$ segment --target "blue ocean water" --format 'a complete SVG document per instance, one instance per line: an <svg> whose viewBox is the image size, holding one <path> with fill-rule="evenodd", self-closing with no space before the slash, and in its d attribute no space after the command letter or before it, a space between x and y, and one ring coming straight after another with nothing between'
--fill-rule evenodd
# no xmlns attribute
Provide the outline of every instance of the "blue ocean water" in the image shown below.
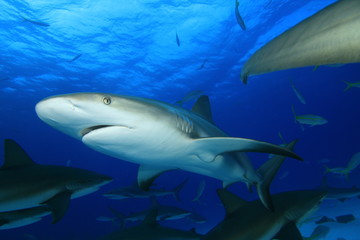
<svg viewBox="0 0 360 240"><path fill-rule="evenodd" d="M344 91L347 82L359 82L360 64L348 64L343 66L293 69L251 77L247 85L242 84L239 77L243 63L258 49L277 35L335 1L325 0L282 1L278 0L241 1L239 9L248 29L244 32L237 23L235 16L235 1L137 0L131 1L117 0L53 0L0 0L0 48L0 83L1 139L11 138L17 141L37 163L78 167L113 176L114 181L92 194L73 200L65 217L58 224L51 224L51 217L46 217L40 222L24 227L0 231L0 239L95 239L118 229L113 223L97 221L98 216L112 216L107 207L111 206L125 213L147 209L151 205L150 201L142 199L120 201L107 199L101 194L117 187L131 185L136 179L137 165L116 159L91 150L78 141L48 126L37 117L34 108L37 102L48 96L77 92L104 92L145 97L173 103L183 98L191 91L199 90L210 97L214 122L230 136L251 138L282 145L279 133L289 142L294 139L300 139L294 151L304 158L304 163L288 158L271 186L271 193L319 187L325 173L324 165L331 167L344 167L353 155L360 151L360 108L360 89L354 88ZM222 186L219 180L182 171L170 171L156 179L156 186L170 189L188 178L188 183L181 192L181 203L170 196L159 199L159 203L177 206L196 212L207 219L206 223L196 224L186 219L162 222L163 225L186 229L196 228L199 233L205 233L223 219L224 211L214 191ZM335 216L353 213L355 217L360 218L359 199L342 202L331 200L326 202L318 215ZM350 240L359 240L359 231L354 224L330 223L331 231L326 239L335 240L340 237ZM295 122L291 108L292 104L298 114L316 114L328 119L328 124L303 129ZM344 187L360 186L360 169L354 169L347 179L334 174L328 174L328 183L333 186ZM247 200L257 199L257 193L249 193L242 182L229 188ZM204 179L207 183L200 204L191 201L196 195L197 187ZM256 167L268 159L267 154L248 154ZM306 104L300 103L291 86L290 78L306 100ZM302 231L308 236L313 227L304 225ZM184 104L185 108L191 108L193 100ZM176 34L180 40L177 45Z"/></svg>

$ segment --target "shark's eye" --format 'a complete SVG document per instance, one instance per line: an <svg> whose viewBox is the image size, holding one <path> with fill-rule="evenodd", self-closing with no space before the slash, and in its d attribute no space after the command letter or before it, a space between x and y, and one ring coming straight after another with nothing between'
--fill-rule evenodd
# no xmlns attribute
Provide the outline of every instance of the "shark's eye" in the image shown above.
<svg viewBox="0 0 360 240"><path fill-rule="evenodd" d="M111 98L109 97L104 97L102 100L104 104L109 105L111 102Z"/></svg>

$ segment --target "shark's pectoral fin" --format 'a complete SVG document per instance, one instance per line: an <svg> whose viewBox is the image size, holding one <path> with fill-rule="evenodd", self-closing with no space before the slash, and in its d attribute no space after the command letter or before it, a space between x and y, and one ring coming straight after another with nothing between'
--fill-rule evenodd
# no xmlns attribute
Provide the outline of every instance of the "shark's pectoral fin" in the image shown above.
<svg viewBox="0 0 360 240"><path fill-rule="evenodd" d="M52 223L54 224L58 222L65 214L70 204L71 194L71 192L67 191L65 191L57 194L48 200L42 203L43 204L49 206L52 212L53 219Z"/></svg>
<svg viewBox="0 0 360 240"><path fill-rule="evenodd" d="M192 151L194 151L201 160L208 162L214 161L216 156L226 152L232 152L236 151L241 152L255 152L270 153L294 158L299 160L303 160L297 155L288 149L276 145L260 141L249 139L242 138L220 137L213 137L209 138L201 138L193 140L192 147Z"/></svg>
<svg viewBox="0 0 360 240"><path fill-rule="evenodd" d="M280 231L272 238L279 240L303 240L303 238L299 230L294 222L289 222L280 229Z"/></svg>
<svg viewBox="0 0 360 240"><path fill-rule="evenodd" d="M138 170L138 174L137 178L138 182L138 186L143 190L149 190L150 187L154 180L160 175L165 172L173 169L166 168L162 168L158 166L144 165L140 165Z"/></svg>

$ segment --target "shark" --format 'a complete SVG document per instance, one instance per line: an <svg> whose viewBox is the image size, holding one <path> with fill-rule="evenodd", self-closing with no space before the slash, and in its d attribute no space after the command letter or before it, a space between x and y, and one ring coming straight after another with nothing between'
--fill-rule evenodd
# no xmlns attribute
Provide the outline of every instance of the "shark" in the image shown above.
<svg viewBox="0 0 360 240"><path fill-rule="evenodd" d="M272 196L274 205L274 211L270 211L263 206L261 201L257 200L249 202L244 200L225 189L219 189L217 193L225 208L226 215L225 219L208 232L201 240L230 240L234 239L239 240L247 240L251 239L262 240L268 240L272 239L283 240L301 240L303 239L296 225L317 209L320 202L326 196L326 192L311 190L302 190L279 193Z"/></svg>
<svg viewBox="0 0 360 240"><path fill-rule="evenodd" d="M241 74L241 80L246 84L248 76L299 67L353 63L360 62L360 32L354 30L360 28L360 1L356 0L339 0L323 9L289 29L266 44L254 53L244 65Z"/></svg>
<svg viewBox="0 0 360 240"><path fill-rule="evenodd" d="M25 209L17 210L6 212L0 212L0 230L2 230L16 228L28 225L40 221L44 217L51 214L51 209L47 206L38 206L40 207L36 207Z"/></svg>
<svg viewBox="0 0 360 240"><path fill-rule="evenodd" d="M22 210L42 206L46 206L50 209L53 219L53 223L58 222L65 214L69 206L71 199L80 197L94 192L104 185L110 182L112 178L105 175L82 169L70 167L47 165L42 165L35 163L25 151L21 147L18 143L11 139L4 139L4 162L0 169L0 212L6 212ZM28 215L30 210L23 214Z"/></svg>
<svg viewBox="0 0 360 240"><path fill-rule="evenodd" d="M171 195L177 200L180 201L180 192L183 188L187 181L188 180L185 180L177 186L175 187L171 190L162 189L158 189L152 188L147 191L145 191L140 188L139 187L137 183L136 183L132 185L119 188L110 191L103 194L106 197L110 199L115 199L119 200L131 198L142 198L161 197Z"/></svg>
<svg viewBox="0 0 360 240"><path fill-rule="evenodd" d="M150 240L177 240L181 239L183 240L187 239L194 240L199 240L202 235L198 234L193 230L187 231L166 227L160 226L157 221L157 209L153 207L148 213L140 225L124 229L121 229L99 239L100 240L115 240L122 239L141 240L145 239Z"/></svg>
<svg viewBox="0 0 360 240"><path fill-rule="evenodd" d="M261 186L262 178L254 169L244 152L261 152L287 156L301 160L299 156L286 148L260 141L244 138L230 137L216 126L212 120L210 104L208 96L204 95L197 100L191 111L175 105L152 99L132 96L103 93L74 93L49 97L37 103L35 109L40 119L54 128L79 140L92 149L116 158L139 164L137 180L140 187L147 190L155 179L162 173L170 170L179 169L207 176L221 180L224 187L240 181ZM258 191L261 196L266 191L258 187ZM272 204L264 202L268 207Z"/></svg>
<svg viewBox="0 0 360 240"><path fill-rule="evenodd" d="M349 188L345 188L335 187L328 185L326 176L324 177L323 178L322 183L317 189L324 191L328 192L327 193L326 199L336 199L342 202L343 202L348 199L353 198L360 197L360 190L358 187L354 186Z"/></svg>

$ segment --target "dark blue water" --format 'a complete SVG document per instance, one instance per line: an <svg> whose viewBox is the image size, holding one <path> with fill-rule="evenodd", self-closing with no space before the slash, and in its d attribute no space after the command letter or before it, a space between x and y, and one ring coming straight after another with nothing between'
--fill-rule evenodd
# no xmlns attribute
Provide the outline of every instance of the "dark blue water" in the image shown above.
<svg viewBox="0 0 360 240"><path fill-rule="evenodd" d="M53 129L38 119L34 109L36 103L46 97L58 94L87 91L107 92L152 98L173 103L181 99L190 91L201 90L210 97L214 121L217 125L231 136L251 138L281 144L280 131L286 141L300 139L294 151L304 158L304 163L288 158L273 183L270 191L277 192L318 187L325 173L324 164L333 167L345 167L352 155L360 151L360 89L354 88L344 92L346 85L343 81L360 82L360 64L350 64L339 67L320 67L314 72L312 67L282 71L251 77L247 85L243 85L239 78L242 65L254 51L274 37L295 24L335 1L332 0L305 1L242 1L239 8L248 30L244 31L237 25L234 12L235 1L213 1L139 0L133 1L117 0L80 0L76 1L60 0L49 1L39 0L0 0L0 83L1 139L10 138L16 140L37 163L44 164L67 165L95 171L112 176L114 181L97 192L72 201L69 211L59 223L52 225L50 217L45 217L42 221L25 227L0 231L0 239L29 239L33 236L40 240L77 239L94 239L117 229L111 222L100 222L95 219L100 216L112 216L106 207L111 206L126 213L149 208L150 202L146 200L108 200L100 194L117 187L131 185L136 179L137 166L93 151L80 142ZM181 171L171 171L156 179L157 186L172 188L187 178L188 183L181 193L182 202L176 202L171 196L160 199L159 203L175 205L198 213L208 219L207 223L197 225L186 219L162 224L183 229L196 228L198 232L205 233L223 218L224 212L214 191L222 185L217 180ZM298 114L316 114L328 119L328 124L301 129L300 125L295 123L291 108L293 104ZM354 169L348 180L329 173L328 181L331 185L345 187L360 185L359 169ZM326 238L332 240L344 236L349 240L359 239L355 234L360 232L349 225L332 225L334 234ZM331 215L335 206L337 213L347 214L350 210L359 214L359 201L354 200L323 209L321 214ZM244 183L239 183L229 188L248 200L257 198L256 193L249 194ZM197 185L205 178L206 184L201 206L191 201L196 194ZM268 159L267 154L249 154L256 167ZM290 78L308 103L301 104L291 87ZM48 24L44 26L26 21L21 17ZM179 36L180 46L176 43L176 32ZM189 109L193 102L184 104ZM203 69L198 69L206 59ZM71 62L80 53L79 58Z"/></svg>

